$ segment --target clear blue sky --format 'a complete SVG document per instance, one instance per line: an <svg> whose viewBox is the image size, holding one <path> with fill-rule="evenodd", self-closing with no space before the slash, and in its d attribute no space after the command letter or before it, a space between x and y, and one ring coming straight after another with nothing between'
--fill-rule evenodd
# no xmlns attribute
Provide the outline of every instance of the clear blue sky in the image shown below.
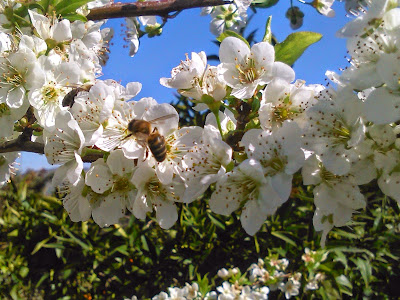
<svg viewBox="0 0 400 300"><path fill-rule="evenodd" d="M160 77L170 77L170 70L179 64L180 60L185 59L185 53L205 51L207 55L218 54L218 47L212 42L216 38L208 31L211 16L200 16L200 9L182 11L178 16L167 23L161 36L150 39L146 37L141 39L138 54L132 58L128 56L128 49L123 47L124 28L121 26L123 19L110 20L106 23L106 27L113 27L115 32L109 60L103 71L102 79L113 79L125 84L131 81L141 82L143 86L142 90L135 99L143 97L153 97L159 102L171 102L174 98L174 90L163 87L159 83ZM323 34L322 40L311 46L295 64L296 79L303 79L308 84L318 83L325 84L325 70L332 70L337 71L348 64L345 59L346 53L345 40L336 38L334 33L350 20L346 15L343 4L336 1L333 7L336 12L336 18L328 18L319 14L311 7L300 3L296 4L305 14L304 25L296 31L313 31ZM293 32L289 25L289 21L284 16L291 2L287 0L280 0L278 4L271 8L258 10L245 32L245 36L258 27L256 40L260 41L264 33L265 23L269 15L272 15L272 29L279 42L283 41L287 35ZM49 166L44 156L30 153L23 153L20 162L20 170L48 168ZM249 15L253 14L249 10Z"/></svg>

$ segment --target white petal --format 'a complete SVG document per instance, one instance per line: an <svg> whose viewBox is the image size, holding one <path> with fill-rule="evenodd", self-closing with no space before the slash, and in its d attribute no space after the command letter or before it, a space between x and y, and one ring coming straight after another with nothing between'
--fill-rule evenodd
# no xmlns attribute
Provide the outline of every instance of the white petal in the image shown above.
<svg viewBox="0 0 400 300"><path fill-rule="evenodd" d="M253 235L259 230L266 220L267 216L259 206L257 202L258 201L248 201L243 208L242 213L240 218L242 226L245 230L247 234L252 235Z"/></svg>
<svg viewBox="0 0 400 300"><path fill-rule="evenodd" d="M364 103L364 112L367 119L377 124L388 124L396 121L400 119L400 113L399 109L400 97L396 95L389 93L387 89L383 87L373 90Z"/></svg>
<svg viewBox="0 0 400 300"><path fill-rule="evenodd" d="M122 200L123 199L121 195L115 195L112 193L104 198L101 202L99 207L93 209L92 214L93 220L101 227L107 227L111 225L119 223L119 219L125 215L125 206Z"/></svg>
<svg viewBox="0 0 400 300"><path fill-rule="evenodd" d="M290 195L292 188L292 180L293 176L282 172L281 172L271 177L271 184L274 189L279 196L281 200L281 204L287 201Z"/></svg>
<svg viewBox="0 0 400 300"><path fill-rule="evenodd" d="M226 37L222 42L220 46L219 52L219 56L221 63L234 63L232 64L242 63L246 57L250 55L250 50L248 46L241 40L237 38L233 37Z"/></svg>
<svg viewBox="0 0 400 300"><path fill-rule="evenodd" d="M58 42L60 42L70 40L72 39L72 35L70 25L70 21L66 19L65 19L60 22L54 25L52 29L53 31L53 38Z"/></svg>
<svg viewBox="0 0 400 300"><path fill-rule="evenodd" d="M166 229L168 229L172 227L175 223L178 218L178 216L176 206L173 202L166 201L162 201L154 199L153 201L155 205L156 215L157 220L161 228Z"/></svg>
<svg viewBox="0 0 400 300"><path fill-rule="evenodd" d="M295 78L295 73L293 69L289 66L288 65L281 62L275 62L273 65L273 72L272 76L281 78L287 81L288 82L292 82Z"/></svg>
<svg viewBox="0 0 400 300"><path fill-rule="evenodd" d="M102 158L101 158L94 162L89 170L86 174L85 183L92 188L94 192L101 194L108 190L112 187L113 182L112 178L112 174L109 168L106 164Z"/></svg>

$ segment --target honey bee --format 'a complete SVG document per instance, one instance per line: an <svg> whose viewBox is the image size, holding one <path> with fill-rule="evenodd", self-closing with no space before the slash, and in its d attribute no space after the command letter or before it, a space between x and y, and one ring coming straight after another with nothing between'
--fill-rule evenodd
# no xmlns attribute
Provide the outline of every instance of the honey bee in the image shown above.
<svg viewBox="0 0 400 300"><path fill-rule="evenodd" d="M86 84L79 86L75 87L69 92L65 95L62 101L62 106L72 108L73 105L75 101L75 98L79 92L85 91L89 91L92 86L91 84Z"/></svg>
<svg viewBox="0 0 400 300"><path fill-rule="evenodd" d="M166 120L177 116L173 114L171 114L149 121L134 119L130 121L127 128L130 133L127 137L134 135L137 139L139 144L144 147L148 147L153 155L157 162L162 162L166 159L167 153L165 138L161 135L156 126L152 131L152 123L161 121ZM146 155L147 159L148 152L147 150Z"/></svg>

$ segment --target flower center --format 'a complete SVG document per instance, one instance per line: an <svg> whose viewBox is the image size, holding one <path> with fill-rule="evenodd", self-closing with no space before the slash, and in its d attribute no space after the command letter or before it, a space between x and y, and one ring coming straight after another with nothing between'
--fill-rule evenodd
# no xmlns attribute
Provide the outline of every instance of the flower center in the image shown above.
<svg viewBox="0 0 400 300"><path fill-rule="evenodd" d="M5 157L4 156L0 156L0 166L3 166L7 161Z"/></svg>
<svg viewBox="0 0 400 300"><path fill-rule="evenodd" d="M123 192L127 192L133 189L133 185L131 183L128 179L129 178L118 176L120 175L115 175L113 176L114 180L113 191Z"/></svg>
<svg viewBox="0 0 400 300"><path fill-rule="evenodd" d="M167 157L172 160L176 158L180 153L179 149L178 148L173 146L176 140L176 136L175 138L174 134L170 134L169 136L165 137L165 142L167 154Z"/></svg>
<svg viewBox="0 0 400 300"><path fill-rule="evenodd" d="M48 102L57 103L59 98L59 97L61 93L61 90L55 87L54 82L50 82L49 84L42 87L41 91L45 104L50 103Z"/></svg>
<svg viewBox="0 0 400 300"><path fill-rule="evenodd" d="M239 81L242 83L251 83L255 81L259 76L258 70L256 69L255 60L252 58L247 58L247 64L244 66L240 64L236 64L236 68L239 72Z"/></svg>
<svg viewBox="0 0 400 300"><path fill-rule="evenodd" d="M0 103L0 117L7 116L11 114L11 113L10 109L8 105L4 103Z"/></svg>
<svg viewBox="0 0 400 300"><path fill-rule="evenodd" d="M331 186L332 183L339 180L340 176L338 176L332 173L325 169L321 163L320 165L320 176L322 180L323 181L329 185L327 186Z"/></svg>
<svg viewBox="0 0 400 300"><path fill-rule="evenodd" d="M338 120L337 119L334 123L334 127L332 129L331 133L337 144L345 144L349 141L351 137L351 133L350 131L345 125L342 121Z"/></svg>
<svg viewBox="0 0 400 300"><path fill-rule="evenodd" d="M277 105L273 108L273 120L274 122L282 124L285 120L293 120L300 112L298 108L299 107L291 107L292 103L290 100L290 95L287 95L283 100L279 101Z"/></svg>
<svg viewBox="0 0 400 300"><path fill-rule="evenodd" d="M7 72L5 72L1 75L0 79L3 84L10 85L12 89L13 88L16 88L22 85L26 82L23 77L16 69L11 66L9 67L12 69Z"/></svg>
<svg viewBox="0 0 400 300"><path fill-rule="evenodd" d="M264 175L267 176L272 176L278 173L284 169L286 164L287 164L287 159L283 157L278 156L278 153L276 149L274 149L275 155L277 155L268 160L261 160L260 162L263 168L266 169Z"/></svg>

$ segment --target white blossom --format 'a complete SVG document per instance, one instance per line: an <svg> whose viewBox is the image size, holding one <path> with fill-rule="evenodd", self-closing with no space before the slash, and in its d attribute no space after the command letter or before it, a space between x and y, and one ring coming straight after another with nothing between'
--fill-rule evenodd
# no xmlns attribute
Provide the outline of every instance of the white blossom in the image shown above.
<svg viewBox="0 0 400 300"><path fill-rule="evenodd" d="M72 184L76 184L79 179L84 166L80 155L85 141L84 136L78 124L72 116L70 112L66 111L60 111L57 115L55 123L56 129L52 132L45 131L45 135L46 141L44 151L46 157L49 164L63 164L56 171L53 178L53 185L57 185L61 183L66 179Z"/></svg>
<svg viewBox="0 0 400 300"><path fill-rule="evenodd" d="M20 157L20 153L16 152L10 152L8 153L1 153L0 156L0 187L1 187L9 181L10 177L11 174L15 175L16 173L16 164L15 160Z"/></svg>
<svg viewBox="0 0 400 300"><path fill-rule="evenodd" d="M134 172L131 182L137 187L138 191L132 208L130 209L137 219L145 219L147 213L152 211L153 207L156 212L156 218L161 228L168 229L172 227L178 218L175 202L181 202L181 198L184 188L183 184L177 180L167 185L163 185L158 179L154 169L148 166L143 165Z"/></svg>
<svg viewBox="0 0 400 300"><path fill-rule="evenodd" d="M136 166L134 160L130 160L125 157L121 149L113 151L108 157L106 162L101 158L92 164L86 175L85 180L86 185L90 186L93 191L100 195L92 198L93 205L92 215L94 220L100 227L109 226L118 223L120 218L124 216L126 207L132 211L137 192L136 188L131 182L132 176ZM93 201L95 199L98 201Z"/></svg>
<svg viewBox="0 0 400 300"><path fill-rule="evenodd" d="M221 76L228 86L232 87L231 95L241 99L251 98L259 85L264 85L268 83L274 78L278 77L290 82L294 80L294 72L292 68L281 62L274 62L275 58L275 52L273 46L266 42L254 44L250 49L246 43L239 39L234 37L226 37L220 45L219 56L221 63L218 67Z"/></svg>
<svg viewBox="0 0 400 300"><path fill-rule="evenodd" d="M202 137L198 145L195 145L182 159L182 177L184 180L187 187L183 197L183 202L187 203L191 202L207 190L207 188L226 172L226 168L231 161L232 154L232 150L229 145L222 141L221 137L217 129L216 129L210 125L205 125Z"/></svg>

